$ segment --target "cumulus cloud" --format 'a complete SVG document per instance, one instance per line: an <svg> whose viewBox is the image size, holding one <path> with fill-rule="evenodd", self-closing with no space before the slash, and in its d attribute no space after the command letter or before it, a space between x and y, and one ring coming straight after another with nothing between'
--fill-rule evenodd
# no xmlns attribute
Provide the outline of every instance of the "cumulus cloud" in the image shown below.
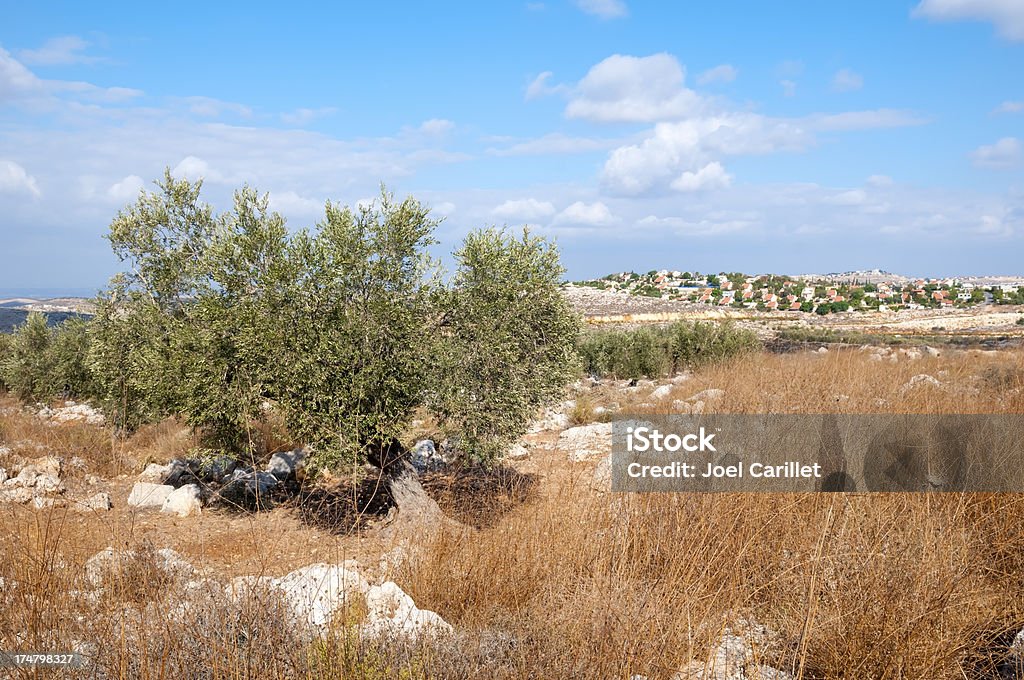
<svg viewBox="0 0 1024 680"><path fill-rule="evenodd" d="M625 3L621 0L574 0L574 4L585 13L605 19L621 18L628 15L628 9Z"/></svg>
<svg viewBox="0 0 1024 680"><path fill-rule="evenodd" d="M491 214L496 217L504 219L515 219L534 220L551 216L555 213L555 208L552 203L531 198L508 200L493 209Z"/></svg>
<svg viewBox="0 0 1024 680"><path fill-rule="evenodd" d="M567 207L554 218L553 224L557 225L591 227L601 227L613 224L615 219L607 206L601 201L588 204L581 201L576 201Z"/></svg>
<svg viewBox="0 0 1024 680"><path fill-rule="evenodd" d="M1018 0L922 0L913 11L914 16L940 21L972 20L991 22L1001 36L1011 40L1024 40L1024 4Z"/></svg>
<svg viewBox="0 0 1024 680"><path fill-rule="evenodd" d="M324 212L325 201L301 195L294 191L277 191L269 193L269 205L272 210L290 217L315 217L320 215Z"/></svg>
<svg viewBox="0 0 1024 680"><path fill-rule="evenodd" d="M220 181L224 178L219 172L212 170L207 162L201 158L190 155L180 161L173 169L171 174L176 177L195 181L200 179L204 179L212 181Z"/></svg>
<svg viewBox="0 0 1024 680"><path fill-rule="evenodd" d="M976 167L998 169L1008 169L1017 167L1022 159L1021 142L1015 137L1004 137L993 144L980 146L970 154Z"/></svg>
<svg viewBox="0 0 1024 680"><path fill-rule="evenodd" d="M109 198L115 202L122 203L134 199L143 188L145 184L143 179L136 175L128 175L108 188L106 193Z"/></svg>
<svg viewBox="0 0 1024 680"><path fill-rule="evenodd" d="M832 89L838 92L844 92L858 90L863 87L863 77L857 73L847 68L843 68L836 72L832 80Z"/></svg>
<svg viewBox="0 0 1024 680"><path fill-rule="evenodd" d="M771 119L754 113L733 113L724 115L656 125L652 134L640 143L620 147L611 153L603 168L602 181L608 191L622 195L637 195L660 188L676 179L684 186L694 180L683 178L685 172L697 173L708 166L715 156L761 154L785 150L799 150L813 143L813 137L799 126L781 119ZM711 168L705 176L709 180L714 178L717 171Z"/></svg>
<svg viewBox="0 0 1024 680"><path fill-rule="evenodd" d="M1015 114L1024 112L1024 101L1005 101L993 110L993 114Z"/></svg>
<svg viewBox="0 0 1024 680"><path fill-rule="evenodd" d="M702 97L684 86L685 71L676 58L666 52L644 57L615 54L594 65L573 90L564 114L569 118L600 122L652 122L678 119L698 114L707 107Z"/></svg>
<svg viewBox="0 0 1024 680"><path fill-rule="evenodd" d="M706 165L695 172L686 171L671 183L671 188L677 191L686 192L691 192L724 188L730 186L732 177L728 174L719 162L715 161Z"/></svg>
<svg viewBox="0 0 1024 680"><path fill-rule="evenodd" d="M731 82L735 80L738 74L738 70L730 64L723 64L714 67L703 72L697 77L697 84L704 85L719 82Z"/></svg>
<svg viewBox="0 0 1024 680"><path fill-rule="evenodd" d="M9 193L25 193L37 198L42 195L35 178L26 172L25 168L12 160L0 160L0 192Z"/></svg>
<svg viewBox="0 0 1024 680"><path fill-rule="evenodd" d="M61 36L51 38L38 48L32 49L23 49L16 52L19 58L23 63L31 65L53 65L86 64L95 63L101 59L82 53L90 46L89 42L78 36Z"/></svg>

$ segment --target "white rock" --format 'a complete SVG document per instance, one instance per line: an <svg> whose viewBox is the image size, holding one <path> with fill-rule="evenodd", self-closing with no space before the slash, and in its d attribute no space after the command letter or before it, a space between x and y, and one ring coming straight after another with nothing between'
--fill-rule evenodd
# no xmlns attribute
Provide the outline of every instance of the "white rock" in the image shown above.
<svg viewBox="0 0 1024 680"><path fill-rule="evenodd" d="M927 374L919 374L914 376L904 385L902 389L905 390L919 386L925 385L935 387L940 387L943 385L939 380L932 376Z"/></svg>
<svg viewBox="0 0 1024 680"><path fill-rule="evenodd" d="M7 481L8 477L8 475L6 469L2 468L0 468L0 484L2 484Z"/></svg>
<svg viewBox="0 0 1024 680"><path fill-rule="evenodd" d="M115 577L139 555L136 551L117 551L109 546L87 560L84 566L84 572L87 580L93 587L99 587L111 576ZM175 551L169 548L163 548L153 553L153 562L155 566L176 579L186 579L195 574L195 568Z"/></svg>
<svg viewBox="0 0 1024 680"><path fill-rule="evenodd" d="M133 487L127 500L128 507L147 508L161 508L169 495L174 491L174 487L167 485L157 484L146 482L137 482Z"/></svg>
<svg viewBox="0 0 1024 680"><path fill-rule="evenodd" d="M921 348L923 352L930 357L937 357L941 356L941 351L933 347L927 345Z"/></svg>
<svg viewBox="0 0 1024 680"><path fill-rule="evenodd" d="M0 502L9 502L22 504L30 502L34 499L34 494L32 489L16 486L11 486L5 485L4 489L0 489ZM8 480L9 482L14 480Z"/></svg>
<svg viewBox="0 0 1024 680"><path fill-rule="evenodd" d="M649 398L655 400L660 400L666 398L671 394L673 387L672 385L664 385L657 388L651 393Z"/></svg>
<svg viewBox="0 0 1024 680"><path fill-rule="evenodd" d="M171 471L171 465L161 465L157 463L149 463L139 477L139 481L161 484Z"/></svg>
<svg viewBox="0 0 1024 680"><path fill-rule="evenodd" d="M66 501L62 498L58 498L39 496L35 496L32 500L33 506L37 509L44 509L56 507L63 507L66 505Z"/></svg>
<svg viewBox="0 0 1024 680"><path fill-rule="evenodd" d="M827 354L829 353L829 349L827 347L821 346L816 351L817 354Z"/></svg>
<svg viewBox="0 0 1024 680"><path fill-rule="evenodd" d="M566 451L570 460L576 462L592 459L610 453L612 441L612 423L596 423L588 425L575 427L564 430L559 436L559 447Z"/></svg>
<svg viewBox="0 0 1024 680"><path fill-rule="evenodd" d="M525 460L530 457L530 453L528 449L521 444L516 444L510 449L506 455L507 460L516 461Z"/></svg>
<svg viewBox="0 0 1024 680"><path fill-rule="evenodd" d="M415 640L421 637L431 637L451 634L454 629L435 612L418 609L412 599L398 585L390 580L378 586L372 586L366 593L365 598L368 611L366 622L360 626L361 635L368 638L384 638L395 637Z"/></svg>
<svg viewBox="0 0 1024 680"><path fill-rule="evenodd" d="M880 362L883 360L883 356L879 354L875 353L873 353L868 355L868 359L869 361Z"/></svg>
<svg viewBox="0 0 1024 680"><path fill-rule="evenodd" d="M282 590L286 599L298 619L306 621L312 626L320 628L329 626L334 612L353 599L358 594L366 592L368 587L364 579L353 569L349 569L342 565L314 564L296 570L277 580L274 585Z"/></svg>
<svg viewBox="0 0 1024 680"><path fill-rule="evenodd" d="M201 510L200 489L198 485L194 484L188 484L175 489L168 494L161 506L161 513L175 514L179 517L187 517L193 514L199 514Z"/></svg>
<svg viewBox="0 0 1024 680"><path fill-rule="evenodd" d="M710 388L701 391L691 396L686 400L692 402L700 400L701 401L712 401L724 398L725 394L725 391L717 388Z"/></svg>

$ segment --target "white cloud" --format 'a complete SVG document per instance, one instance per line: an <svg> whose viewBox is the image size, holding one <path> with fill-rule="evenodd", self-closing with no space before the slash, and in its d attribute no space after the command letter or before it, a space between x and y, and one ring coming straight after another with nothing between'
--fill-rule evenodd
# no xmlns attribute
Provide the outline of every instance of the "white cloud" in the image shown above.
<svg viewBox="0 0 1024 680"><path fill-rule="evenodd" d="M211 169L208 163L204 160L195 156L189 155L180 161L173 169L171 173L174 177L187 179L193 181L202 179L213 181L219 181L223 180L223 176L218 172Z"/></svg>
<svg viewBox="0 0 1024 680"><path fill-rule="evenodd" d="M922 0L913 11L913 16L943 21L971 20L991 22L1003 37L1013 40L1024 40L1024 4L1019 0Z"/></svg>
<svg viewBox="0 0 1024 680"><path fill-rule="evenodd" d="M735 80L738 74L738 70L730 64L722 64L702 72L697 78L697 84L704 85L717 82L731 82Z"/></svg>
<svg viewBox="0 0 1024 680"><path fill-rule="evenodd" d="M531 198L508 200L493 209L491 213L496 217L507 219L517 219L534 220L551 216L555 213L555 208L552 203Z"/></svg>
<svg viewBox="0 0 1024 680"><path fill-rule="evenodd" d="M686 171L671 183L671 188L677 191L686 192L691 192L724 188L730 186L732 178L718 161L714 161L706 165L695 172Z"/></svg>
<svg viewBox="0 0 1024 680"><path fill-rule="evenodd" d="M90 56L82 53L89 47L90 43L78 36L61 36L49 39L39 48L18 50L17 55L23 63L33 65L62 65L83 63L84 64L99 62L99 57Z"/></svg>
<svg viewBox="0 0 1024 680"><path fill-rule="evenodd" d="M27 193L37 198L42 195L35 178L27 173L21 165L13 161L7 160L0 160L0 192L9 193Z"/></svg>
<svg viewBox="0 0 1024 680"><path fill-rule="evenodd" d="M1024 112L1024 101L1004 101L997 107L993 111L994 114L1012 114Z"/></svg>
<svg viewBox="0 0 1024 680"><path fill-rule="evenodd" d="M602 181L608 192L621 195L637 195L661 188L673 180L686 184L688 180L682 180L682 173L689 171L695 173L704 168L717 156L759 154L788 150L794 151L805 148L813 143L813 137L800 126L782 119L771 119L752 113L734 113L673 123L658 123L650 136L640 143L620 147L611 153L603 168Z"/></svg>
<svg viewBox="0 0 1024 680"><path fill-rule="evenodd" d="M281 121L287 124L299 127L306 125L316 119L332 115L338 110L333 107L321 107L317 108L299 108L292 111L280 114Z"/></svg>
<svg viewBox="0 0 1024 680"><path fill-rule="evenodd" d="M560 133L551 133L535 139L516 142L505 147L496 147L488 149L488 153L497 156L512 156L584 153L608 149L620 144L622 140L614 139L600 139L581 137L570 137Z"/></svg>
<svg viewBox="0 0 1024 680"><path fill-rule="evenodd" d="M567 207L554 218L553 224L559 225L593 227L607 226L614 223L615 219L606 205L600 201L589 204L580 201L576 201Z"/></svg>
<svg viewBox="0 0 1024 680"><path fill-rule="evenodd" d="M868 199L867 193L861 189L854 189L839 192L833 195L825 197L823 202L833 205L848 206L859 206L865 204Z"/></svg>
<svg viewBox="0 0 1024 680"><path fill-rule="evenodd" d="M666 52L643 57L615 54L594 65L573 90L564 115L570 118L602 122L652 122L679 119L697 114L706 108L706 104L696 92L684 87L685 71L676 58Z"/></svg>
<svg viewBox="0 0 1024 680"><path fill-rule="evenodd" d="M806 118L807 124L810 128L821 131L848 131L913 126L925 124L929 121L909 111L890 109L877 109L871 110L843 112L836 114L814 114Z"/></svg>
<svg viewBox="0 0 1024 680"><path fill-rule="evenodd" d="M452 215L456 210L456 204L449 201L443 201L431 206L431 213L437 215L444 217Z"/></svg>
<svg viewBox="0 0 1024 680"><path fill-rule="evenodd" d="M865 183L869 186L880 187L892 186L894 183L893 179L889 176L881 174L876 174L868 177Z"/></svg>
<svg viewBox="0 0 1024 680"><path fill-rule="evenodd" d="M323 214L326 201L303 196L294 191L276 191L269 193L269 204L271 209L288 217L317 217Z"/></svg>
<svg viewBox="0 0 1024 680"><path fill-rule="evenodd" d="M628 9L625 3L621 0L574 0L575 5L585 13L597 16L603 19L621 18L628 15Z"/></svg>
<svg viewBox="0 0 1024 680"><path fill-rule="evenodd" d="M836 72L832 81L832 89L838 92L844 92L858 90L863 87L863 77L850 69L845 68Z"/></svg>
<svg viewBox="0 0 1024 680"><path fill-rule="evenodd" d="M106 192L108 197L114 201L120 203L124 203L137 197L140 191L144 186L144 180L140 177L136 175L129 175L110 186Z"/></svg>
<svg viewBox="0 0 1024 680"><path fill-rule="evenodd" d="M424 121L419 127L419 131L427 135L435 136L445 134L451 131L455 128L455 123L446 119L435 118Z"/></svg>
<svg viewBox="0 0 1024 680"><path fill-rule="evenodd" d="M1022 159L1022 151L1020 141L1013 137L1005 137L990 145L982 145L970 154L976 167L998 169L1006 169L1013 168L1019 165Z"/></svg>
<svg viewBox="0 0 1024 680"><path fill-rule="evenodd" d="M554 74L550 71L544 71L534 78L527 87L523 98L528 101L550 95L563 93L568 90L567 86L563 84L548 85L550 80Z"/></svg>
<svg viewBox="0 0 1024 680"><path fill-rule="evenodd" d="M253 111L250 107L237 103L222 101L214 98L202 96L193 96L189 97L184 97L184 101L190 112L198 116L215 118L227 113L232 113L244 117L251 117Z"/></svg>

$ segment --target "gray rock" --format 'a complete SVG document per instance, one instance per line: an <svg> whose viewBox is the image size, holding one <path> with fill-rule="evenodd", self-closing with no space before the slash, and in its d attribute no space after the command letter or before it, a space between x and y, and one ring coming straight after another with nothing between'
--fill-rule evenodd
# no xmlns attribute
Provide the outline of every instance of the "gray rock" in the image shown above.
<svg viewBox="0 0 1024 680"><path fill-rule="evenodd" d="M270 473L254 471L236 470L217 494L217 500L233 506L251 510L267 510L273 505L270 495L275 486L279 483L277 478Z"/></svg>
<svg viewBox="0 0 1024 680"><path fill-rule="evenodd" d="M448 464L441 452L440 453L432 440L419 440L413 447L410 453L410 462L415 469L421 474L427 472L437 471L446 468Z"/></svg>
<svg viewBox="0 0 1024 680"><path fill-rule="evenodd" d="M187 517L194 514L200 514L202 505L201 501L200 486L193 484L189 484L176 489L169 494L161 506L161 512L171 514L175 514L179 517Z"/></svg>
<svg viewBox="0 0 1024 680"><path fill-rule="evenodd" d="M303 448L299 448L292 451L284 452L279 452L272 455L265 470L281 481L285 481L293 477L297 478L301 477L305 467L305 460L308 452Z"/></svg>
<svg viewBox="0 0 1024 680"><path fill-rule="evenodd" d="M666 398L671 394L673 387L672 385L664 385L659 387L652 391L649 398L655 400L660 400Z"/></svg>
<svg viewBox="0 0 1024 680"><path fill-rule="evenodd" d="M174 486L157 484L146 482L137 482L133 487L127 500L127 506L143 509L146 508L161 508L166 499L174 490Z"/></svg>

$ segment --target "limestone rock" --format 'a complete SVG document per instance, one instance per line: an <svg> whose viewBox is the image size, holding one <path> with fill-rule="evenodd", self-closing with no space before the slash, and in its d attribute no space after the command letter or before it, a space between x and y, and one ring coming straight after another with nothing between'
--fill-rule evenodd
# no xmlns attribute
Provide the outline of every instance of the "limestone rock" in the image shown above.
<svg viewBox="0 0 1024 680"><path fill-rule="evenodd" d="M146 508L161 508L169 495L174 491L174 487L169 485L156 484L147 482L137 482L133 487L127 500L127 506L143 509Z"/></svg>
<svg viewBox="0 0 1024 680"><path fill-rule="evenodd" d="M161 507L161 512L171 514L175 514L179 517L187 517L194 514L200 514L202 505L201 500L200 486L193 484L189 484L175 489L168 494Z"/></svg>
<svg viewBox="0 0 1024 680"><path fill-rule="evenodd" d="M390 580L380 585L369 588L365 596L368 613L366 622L360 626L360 633L367 638L402 638L413 641L425 637L434 637L452 634L453 629L441 616L434 612L417 608L412 598L405 593L398 585Z"/></svg>
<svg viewBox="0 0 1024 680"><path fill-rule="evenodd" d="M567 429L560 434L558 443L559 447L566 451L570 460L574 462L590 460L609 453L611 449L612 439L612 423L595 423L589 425L579 426Z"/></svg>

